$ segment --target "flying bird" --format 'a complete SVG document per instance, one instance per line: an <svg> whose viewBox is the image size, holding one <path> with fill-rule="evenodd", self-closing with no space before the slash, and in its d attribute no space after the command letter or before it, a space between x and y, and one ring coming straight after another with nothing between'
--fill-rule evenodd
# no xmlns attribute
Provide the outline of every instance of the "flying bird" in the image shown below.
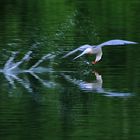
<svg viewBox="0 0 140 140"><path fill-rule="evenodd" d="M107 46L120 45L135 44L139 44L136 42L128 41L124 40L114 39L115 40L110 40L105 42L98 45L90 45L86 44L88 45L83 45L76 49L72 51L71 51L62 57L65 58L73 54L78 51L82 51L83 52L72 60L74 60L86 54L89 54L96 55L96 59L92 62L92 64L96 64L97 62L101 60L103 54L102 49L103 46Z"/></svg>

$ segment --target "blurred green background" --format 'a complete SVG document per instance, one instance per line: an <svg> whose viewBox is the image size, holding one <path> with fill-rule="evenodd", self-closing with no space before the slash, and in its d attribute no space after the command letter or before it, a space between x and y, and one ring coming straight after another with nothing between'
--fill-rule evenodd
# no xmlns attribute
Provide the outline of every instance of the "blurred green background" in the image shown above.
<svg viewBox="0 0 140 140"><path fill-rule="evenodd" d="M23 140L27 139L34 140L57 140L61 139L74 140L94 140L110 140L114 139L119 140L135 140L140 139L140 135L139 131L140 127L140 103L139 105L140 97L140 56L139 58L140 50L139 45L115 46L103 48L103 58L97 65L93 66L87 62L91 63L93 56L85 56L75 61L72 61L73 56L66 59L61 59L62 56L69 51L78 47L84 44L98 44L111 39L121 39L139 42L140 38L139 33L140 15L139 13L140 1L136 0L120 0L116 1L112 0L48 0L0 0L0 53L1 57L0 64L1 69L10 56L12 51L20 51L15 61L19 61L25 53L31 50L33 51L31 60L23 68L31 66L45 54L52 53L56 56L53 60L46 61L42 64L44 68L51 67L53 72L40 73L35 77L29 74L23 74L17 75L18 79L11 78L14 82L13 86L5 75L1 74L0 77L1 82L0 87L0 140ZM100 76L100 80L95 76ZM94 74L96 70L98 75Z"/></svg>

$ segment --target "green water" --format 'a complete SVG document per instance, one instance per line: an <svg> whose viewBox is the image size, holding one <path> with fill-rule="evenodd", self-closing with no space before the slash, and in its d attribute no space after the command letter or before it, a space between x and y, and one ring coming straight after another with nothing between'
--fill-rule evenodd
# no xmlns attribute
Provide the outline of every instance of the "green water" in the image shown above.
<svg viewBox="0 0 140 140"><path fill-rule="evenodd" d="M13 77L0 73L0 140L23 140L27 139L34 140L57 140L61 139L68 140L118 140L135 140L140 139L140 82L140 50L139 45L115 46L103 48L103 57L101 61L94 66L90 62L95 58L91 56L85 56L73 62L74 55L65 59L60 58L67 52L84 44L96 44L113 39L122 39L139 42L140 38L139 24L140 22L140 16L139 12L140 2L137 0L130 1L122 0L115 1L111 0L103 0L99 1L95 0L90 1L80 0L1 0L0 3L0 67L2 68L10 56L12 51L20 51L15 61L19 61L27 51L33 50L33 53L30 60L22 65L20 69L27 69L37 62L44 54L52 53L55 57L42 63L41 66L45 68L51 68L52 70L48 72L41 71L35 75L23 73L16 75Z"/></svg>

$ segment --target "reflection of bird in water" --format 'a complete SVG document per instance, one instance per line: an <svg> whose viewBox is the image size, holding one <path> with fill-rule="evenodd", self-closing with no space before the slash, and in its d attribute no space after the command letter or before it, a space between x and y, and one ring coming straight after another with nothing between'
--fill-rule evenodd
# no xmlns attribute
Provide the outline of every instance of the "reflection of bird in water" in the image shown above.
<svg viewBox="0 0 140 140"><path fill-rule="evenodd" d="M97 79L92 82L88 82L81 80L79 80L71 78L71 76L69 75L62 74L65 79L70 82L78 86L81 90L89 92L93 92L102 93L106 96L115 97L126 97L131 96L131 93L121 92L114 92L110 90L105 90L102 86L103 83L102 76L98 73L94 71L95 72L93 72L96 78Z"/></svg>
<svg viewBox="0 0 140 140"><path fill-rule="evenodd" d="M74 84L79 86L79 88L85 91L90 91L103 92L102 86L103 80L102 81L102 76L100 75L96 72L94 72L96 78L97 79L92 82L87 82L82 80L72 79L70 75L68 75L62 74L65 79L70 82Z"/></svg>
<svg viewBox="0 0 140 140"><path fill-rule="evenodd" d="M88 45L84 45L68 53L64 56L62 57L64 58L68 56L73 54L74 53L78 51L82 51L82 53L76 57L75 56L74 60L84 55L85 54L95 54L96 56L95 62L94 60L92 63L93 64L94 64L98 62L102 57L102 47L105 46L119 45L134 44L138 44L135 42L123 40L119 40L115 39L117 40L111 40L98 45L92 45L94 46Z"/></svg>

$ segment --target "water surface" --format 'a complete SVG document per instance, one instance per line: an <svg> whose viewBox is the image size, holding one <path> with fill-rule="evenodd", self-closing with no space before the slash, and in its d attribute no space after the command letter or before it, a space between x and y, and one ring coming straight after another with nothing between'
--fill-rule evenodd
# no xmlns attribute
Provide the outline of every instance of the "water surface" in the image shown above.
<svg viewBox="0 0 140 140"><path fill-rule="evenodd" d="M61 0L60 1L54 0L27 0L21 1L2 0L0 3L0 51L1 57L0 66L3 71L5 64L12 54L12 52L19 52L14 59L12 64L17 64L24 56L28 51L32 51L30 59L25 60L20 66L10 73L0 73L0 78L1 82L0 89L0 139L5 140L32 139L36 140L41 139L57 139L55 140L64 139L79 140L86 139L91 140L95 139L110 140L115 139L117 140L140 139L139 128L140 130L140 107L139 103L140 97L140 90L139 86L140 80L140 56L139 58L140 50L139 45L115 46L103 48L103 57L101 61L94 66L90 62L95 58L91 56L85 56L74 61L72 60L75 55L69 57L65 59L60 58L67 52L84 44L96 44L113 39L122 39L139 42L139 21L140 17L139 12L140 3L138 0L128 1L123 0L113 1L103 0L105 1ZM28 70L37 64L42 57L51 53L51 57L44 59L36 68L31 71L21 71Z"/></svg>

